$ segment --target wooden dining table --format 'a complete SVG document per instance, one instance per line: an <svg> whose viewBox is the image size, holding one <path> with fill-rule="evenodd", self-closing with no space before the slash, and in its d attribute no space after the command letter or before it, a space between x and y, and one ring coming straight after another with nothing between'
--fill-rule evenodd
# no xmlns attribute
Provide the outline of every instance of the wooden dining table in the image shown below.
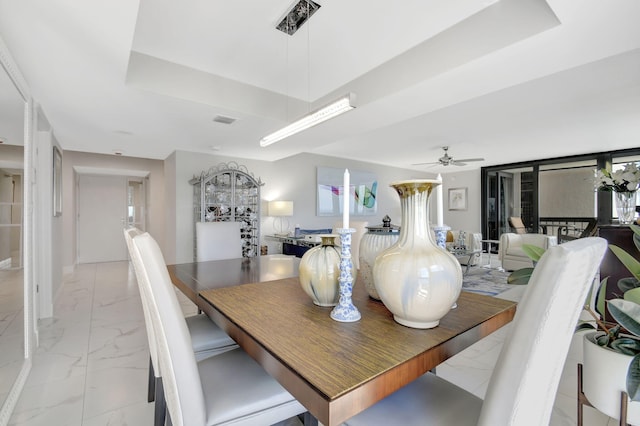
<svg viewBox="0 0 640 426"><path fill-rule="evenodd" d="M298 259L288 256L281 261L279 272L268 271L269 255L251 259L238 259L174 265L168 266L173 283L195 303L307 409L312 416L326 426L338 425L434 368L439 364L511 321L516 311L516 302L462 291L455 308L451 310L434 329L423 330L406 327L396 323L384 304L369 297L362 283L357 280L352 299L362 315L361 321L347 323L337 322L329 317L331 309L316 306L301 288L297 276Z"/></svg>

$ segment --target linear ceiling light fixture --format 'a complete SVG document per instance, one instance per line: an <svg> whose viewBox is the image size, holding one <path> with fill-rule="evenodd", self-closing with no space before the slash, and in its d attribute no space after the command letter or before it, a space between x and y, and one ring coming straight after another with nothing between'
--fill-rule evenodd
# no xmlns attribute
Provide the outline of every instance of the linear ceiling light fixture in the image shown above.
<svg viewBox="0 0 640 426"><path fill-rule="evenodd" d="M350 93L327 105L315 111L311 112L300 119L286 126L279 130L264 137L260 141L260 146L265 147L297 133L312 127L355 108L354 102L355 98L354 94Z"/></svg>

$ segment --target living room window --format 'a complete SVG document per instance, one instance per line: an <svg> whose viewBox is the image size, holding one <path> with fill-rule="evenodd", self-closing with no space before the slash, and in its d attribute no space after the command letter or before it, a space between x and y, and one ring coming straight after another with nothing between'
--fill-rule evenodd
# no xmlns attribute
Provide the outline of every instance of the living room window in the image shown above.
<svg viewBox="0 0 640 426"><path fill-rule="evenodd" d="M512 231L507 220L512 216L520 217L528 232L554 233L568 222L568 218L589 219L588 228L596 221L599 225L617 223L617 216L612 194L594 190L594 179L596 170L603 168L615 169L629 162L640 162L640 148L623 150L588 154L485 167L481 168L482 208L481 215L483 238L498 239L501 233ZM640 204L637 199L637 210L640 211ZM568 223L577 229L580 225ZM570 227L564 226L564 231Z"/></svg>

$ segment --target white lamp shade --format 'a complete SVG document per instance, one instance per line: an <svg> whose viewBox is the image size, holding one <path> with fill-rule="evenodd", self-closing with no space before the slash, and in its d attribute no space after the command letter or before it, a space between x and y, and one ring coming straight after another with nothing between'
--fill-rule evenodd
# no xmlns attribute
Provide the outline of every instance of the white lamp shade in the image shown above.
<svg viewBox="0 0 640 426"><path fill-rule="evenodd" d="M293 201L268 201L268 216L293 216Z"/></svg>

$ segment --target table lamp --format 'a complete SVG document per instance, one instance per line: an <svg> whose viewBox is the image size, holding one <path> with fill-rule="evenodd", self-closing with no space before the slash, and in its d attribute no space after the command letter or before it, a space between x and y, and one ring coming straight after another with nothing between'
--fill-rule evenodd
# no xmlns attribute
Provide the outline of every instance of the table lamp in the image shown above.
<svg viewBox="0 0 640 426"><path fill-rule="evenodd" d="M275 235L280 236L287 236L290 224L288 219L285 218L288 217L293 216L293 201L268 201L268 216L275 216L274 223Z"/></svg>

